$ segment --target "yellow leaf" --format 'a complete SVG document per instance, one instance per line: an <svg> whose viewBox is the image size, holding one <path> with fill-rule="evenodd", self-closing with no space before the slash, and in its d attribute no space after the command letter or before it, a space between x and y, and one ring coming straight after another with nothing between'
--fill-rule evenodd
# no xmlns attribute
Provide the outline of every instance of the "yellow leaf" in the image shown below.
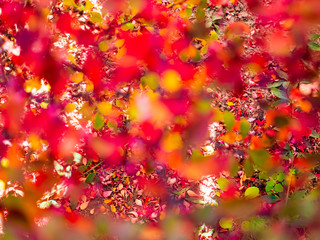
<svg viewBox="0 0 320 240"><path fill-rule="evenodd" d="M117 59L121 59L121 57L123 57L126 53L126 48L125 47L121 47L120 49L119 47L117 54L116 55Z"/></svg>
<svg viewBox="0 0 320 240"><path fill-rule="evenodd" d="M218 40L219 36L216 32L212 30L211 32L210 30L210 39L213 40Z"/></svg>
<svg viewBox="0 0 320 240"><path fill-rule="evenodd" d="M103 19L100 13L98 12L93 12L92 11L90 20L95 23L99 23L103 21Z"/></svg>
<svg viewBox="0 0 320 240"><path fill-rule="evenodd" d="M102 51L107 51L108 49L108 45L107 41L101 41L99 44L99 49Z"/></svg>
<svg viewBox="0 0 320 240"><path fill-rule="evenodd" d="M73 56L70 52L67 57L67 61L68 60L73 63L76 64L77 64L76 60L75 59L74 54Z"/></svg>
<svg viewBox="0 0 320 240"><path fill-rule="evenodd" d="M31 149L34 151L35 151L39 150L41 146L40 139L36 134L30 134L29 139L29 141L31 145Z"/></svg>
<svg viewBox="0 0 320 240"><path fill-rule="evenodd" d="M63 4L66 6L72 6L76 7L76 5L74 1L75 0L63 0Z"/></svg>
<svg viewBox="0 0 320 240"><path fill-rule="evenodd" d="M124 39L120 39L115 42L115 46L118 48L122 47L124 43Z"/></svg>
<svg viewBox="0 0 320 240"><path fill-rule="evenodd" d="M166 136L165 136L163 140L161 146L162 144L162 149L167 152L171 152L175 150L180 149L182 148L183 144L181 137L179 133L170 133Z"/></svg>
<svg viewBox="0 0 320 240"><path fill-rule="evenodd" d="M108 102L100 102L97 106L98 109L101 114L106 115L110 114L112 110L112 104Z"/></svg>
<svg viewBox="0 0 320 240"><path fill-rule="evenodd" d="M213 117L213 121L218 122L223 121L224 117L223 119L223 113L217 108L213 110L214 113Z"/></svg>
<svg viewBox="0 0 320 240"><path fill-rule="evenodd" d="M33 78L29 80L28 80L24 83L24 87L25 91L29 93L35 88L37 90L39 90L41 88L41 84L38 78Z"/></svg>
<svg viewBox="0 0 320 240"><path fill-rule="evenodd" d="M90 11L94 6L89 0L87 0L86 3L84 10Z"/></svg>
<svg viewBox="0 0 320 240"><path fill-rule="evenodd" d="M75 83L80 83L83 79L83 73L81 72L74 72L71 78L71 80Z"/></svg>
<svg viewBox="0 0 320 240"><path fill-rule="evenodd" d="M163 77L161 83L162 83L162 87L169 92L174 92L178 91L181 87L182 83L181 82L181 78L179 74L179 73L174 70L168 70L164 72Z"/></svg>
<svg viewBox="0 0 320 240"><path fill-rule="evenodd" d="M87 81L86 90L88 92L92 92L94 89L94 84L89 80Z"/></svg>
<svg viewBox="0 0 320 240"><path fill-rule="evenodd" d="M8 159L4 157L4 158L1 159L1 166L5 168L8 168L9 166L9 160Z"/></svg>
<svg viewBox="0 0 320 240"><path fill-rule="evenodd" d="M114 205L110 205L110 208L112 212L116 212L116 207Z"/></svg>
<svg viewBox="0 0 320 240"><path fill-rule="evenodd" d="M66 112L70 113L71 112L75 110L76 109L76 105L74 103L70 103L66 105L65 108Z"/></svg>
<svg viewBox="0 0 320 240"><path fill-rule="evenodd" d="M6 190L5 189L6 185L4 181L0 179L0 191Z"/></svg>
<svg viewBox="0 0 320 240"><path fill-rule="evenodd" d="M42 107L40 108L47 109L47 106L50 104L46 102L41 102L40 106Z"/></svg>
<svg viewBox="0 0 320 240"><path fill-rule="evenodd" d="M105 199L104 202L106 204L108 204L112 202L114 200L112 199Z"/></svg>

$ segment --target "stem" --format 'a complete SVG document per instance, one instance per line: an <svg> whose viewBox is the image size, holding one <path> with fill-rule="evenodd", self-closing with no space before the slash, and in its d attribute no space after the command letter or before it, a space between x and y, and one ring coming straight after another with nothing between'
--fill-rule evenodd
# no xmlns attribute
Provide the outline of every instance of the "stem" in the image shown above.
<svg viewBox="0 0 320 240"><path fill-rule="evenodd" d="M86 174L93 170L102 164L104 161L99 162L97 165L96 165L90 168L90 169L83 173L84 174Z"/></svg>
<svg viewBox="0 0 320 240"><path fill-rule="evenodd" d="M285 204L287 204L289 196L290 189L292 176L290 176L288 184L287 192L286 193ZM294 159L293 157L290 168L292 168Z"/></svg>

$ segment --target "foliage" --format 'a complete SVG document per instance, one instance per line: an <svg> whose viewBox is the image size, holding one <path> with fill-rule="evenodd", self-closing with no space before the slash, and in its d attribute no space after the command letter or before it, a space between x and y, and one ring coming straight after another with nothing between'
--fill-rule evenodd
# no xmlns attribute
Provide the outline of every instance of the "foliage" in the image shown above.
<svg viewBox="0 0 320 240"><path fill-rule="evenodd" d="M205 0L162 1L148 0L118 1L70 0L43 1L29 0L2 0L0 4L0 44L1 48L0 91L0 160L0 220L4 239L102 239L115 237L119 239L268 239L319 238L318 224L319 198L318 182L319 174L319 35L315 30L319 23L320 5L319 0L274 1L268 5L259 1ZM212 201L209 206L200 192L204 177L209 176L206 180Z"/></svg>

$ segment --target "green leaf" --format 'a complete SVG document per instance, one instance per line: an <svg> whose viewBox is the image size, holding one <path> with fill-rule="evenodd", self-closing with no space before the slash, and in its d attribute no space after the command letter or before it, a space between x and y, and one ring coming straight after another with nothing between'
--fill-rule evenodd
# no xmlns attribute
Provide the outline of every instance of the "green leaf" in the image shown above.
<svg viewBox="0 0 320 240"><path fill-rule="evenodd" d="M93 12L92 11L90 20L95 23L99 23L103 21L103 19L100 13L98 12Z"/></svg>
<svg viewBox="0 0 320 240"><path fill-rule="evenodd" d="M251 177L253 174L254 173L253 164L251 164L251 162L247 159L245 159L244 162L244 169L247 177Z"/></svg>
<svg viewBox="0 0 320 240"><path fill-rule="evenodd" d="M320 138L319 132L318 134L316 131L312 130L311 135L310 133L309 137L318 138Z"/></svg>
<svg viewBox="0 0 320 240"><path fill-rule="evenodd" d="M218 183L219 187L222 191L226 191L228 188L229 182L230 181L225 178L221 177L218 179Z"/></svg>
<svg viewBox="0 0 320 240"><path fill-rule="evenodd" d="M220 28L217 24L213 24L214 28L215 26L216 31L215 31L219 36L220 32Z"/></svg>
<svg viewBox="0 0 320 240"><path fill-rule="evenodd" d="M186 199L186 200L196 204L205 204L206 202L200 199L193 198L189 197L188 197L184 199Z"/></svg>
<svg viewBox="0 0 320 240"><path fill-rule="evenodd" d="M185 192L189 190L189 187L185 187L187 188L184 188L179 191L173 191L173 194L178 195L180 195Z"/></svg>
<svg viewBox="0 0 320 240"><path fill-rule="evenodd" d="M222 16L218 15L213 15L212 20L212 21L216 21L222 19Z"/></svg>
<svg viewBox="0 0 320 240"><path fill-rule="evenodd" d="M208 237L207 238L211 237L213 233L213 229L210 230L210 231L200 234L204 237Z"/></svg>
<svg viewBox="0 0 320 240"><path fill-rule="evenodd" d="M251 199L256 198L259 194L259 189L256 187L248 187L250 188L246 189L245 193L245 197L249 199Z"/></svg>
<svg viewBox="0 0 320 240"><path fill-rule="evenodd" d="M314 42L309 42L308 45L310 49L316 51L320 51L320 47L319 44L318 44Z"/></svg>
<svg viewBox="0 0 320 240"><path fill-rule="evenodd" d="M197 8L196 16L197 20L201 21L205 19L206 15L204 10L200 8L198 10Z"/></svg>
<svg viewBox="0 0 320 240"><path fill-rule="evenodd" d="M94 122L93 125L94 129L99 130L104 126L104 120L103 116L99 113L98 112L95 116Z"/></svg>
<svg viewBox="0 0 320 240"><path fill-rule="evenodd" d="M277 175L277 180L281 182L284 181L285 177L283 173L282 172Z"/></svg>
<svg viewBox="0 0 320 240"><path fill-rule="evenodd" d="M271 180L267 182L265 189L267 192L270 192L273 188L275 184L275 181L273 180Z"/></svg>
<svg viewBox="0 0 320 240"><path fill-rule="evenodd" d="M147 74L140 79L141 81L142 86L145 87L147 86L153 90L156 90L158 88L159 84L159 76L155 73L150 72L150 73Z"/></svg>
<svg viewBox="0 0 320 240"><path fill-rule="evenodd" d="M134 30L134 26L135 27L133 23L129 22L124 24L123 24L121 28L121 29L126 31L131 30L131 31Z"/></svg>
<svg viewBox="0 0 320 240"><path fill-rule="evenodd" d="M217 32L213 30L211 32L210 39L213 40L218 40L219 36Z"/></svg>
<svg viewBox="0 0 320 240"><path fill-rule="evenodd" d="M198 102L197 100L196 107L196 108L199 112L204 113L208 113L211 109L210 105L210 101L204 100L199 100Z"/></svg>
<svg viewBox="0 0 320 240"><path fill-rule="evenodd" d="M260 171L259 176L260 181L261 179L266 180L268 177L265 172L261 172Z"/></svg>
<svg viewBox="0 0 320 240"><path fill-rule="evenodd" d="M271 92L277 97L281 99L288 100L289 100L289 99L286 93L283 91L277 88L271 88Z"/></svg>
<svg viewBox="0 0 320 240"><path fill-rule="evenodd" d="M280 86L286 81L281 80L276 82L275 82L271 84L269 84L268 83L267 88L275 88Z"/></svg>
<svg viewBox="0 0 320 240"><path fill-rule="evenodd" d="M77 206L77 202L75 201L70 201L70 206L72 210L75 210Z"/></svg>
<svg viewBox="0 0 320 240"><path fill-rule="evenodd" d="M87 177L85 181L85 182L89 184L90 183L95 179L95 173L93 172L94 173L90 173Z"/></svg>
<svg viewBox="0 0 320 240"><path fill-rule="evenodd" d="M231 229L232 227L232 223L233 219L232 218L228 218L224 217L220 219L219 224L222 228L227 229Z"/></svg>
<svg viewBox="0 0 320 240"><path fill-rule="evenodd" d="M231 130L235 122L235 118L233 114L231 112L227 111L223 113L224 123L226 124L226 128L229 130Z"/></svg>
<svg viewBox="0 0 320 240"><path fill-rule="evenodd" d="M208 51L208 45L207 45L203 47L202 47L200 51L202 55L203 53L203 55L206 54Z"/></svg>
<svg viewBox="0 0 320 240"><path fill-rule="evenodd" d="M280 79L288 80L289 77L287 73L286 72L279 69L276 70L276 71Z"/></svg>
<svg viewBox="0 0 320 240"><path fill-rule="evenodd" d="M264 167L265 163L270 159L270 155L268 151L264 149L256 149L258 150L253 150L249 151L249 155L255 164L259 167Z"/></svg>
<svg viewBox="0 0 320 240"><path fill-rule="evenodd" d="M192 14L192 8L186 8L185 10L187 17L190 17Z"/></svg>
<svg viewBox="0 0 320 240"><path fill-rule="evenodd" d="M307 191L302 190L300 191L294 192L291 196L290 198L293 200L298 200L303 198L304 196L305 198L306 192Z"/></svg>
<svg viewBox="0 0 320 240"><path fill-rule="evenodd" d="M320 39L320 34L311 34L310 36L309 34L309 39L312 41L316 41L319 37Z"/></svg>
<svg viewBox="0 0 320 240"><path fill-rule="evenodd" d="M81 173L85 172L85 171L87 168L87 166L83 165L81 165L81 167L80 165L78 169Z"/></svg>
<svg viewBox="0 0 320 240"><path fill-rule="evenodd" d="M283 192L283 186L279 183L274 186L274 190L277 192Z"/></svg>
<svg viewBox="0 0 320 240"><path fill-rule="evenodd" d="M250 128L250 124L247 119L241 119L240 124L240 131L243 138L244 138L248 135Z"/></svg>

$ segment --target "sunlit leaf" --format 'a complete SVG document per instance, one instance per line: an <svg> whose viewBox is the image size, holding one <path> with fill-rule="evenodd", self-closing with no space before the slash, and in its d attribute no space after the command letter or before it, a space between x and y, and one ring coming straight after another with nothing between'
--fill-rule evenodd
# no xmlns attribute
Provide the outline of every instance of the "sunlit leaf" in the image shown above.
<svg viewBox="0 0 320 240"><path fill-rule="evenodd" d="M227 178L220 177L218 180L218 184L220 188L222 191L226 191L228 188L229 184L229 180L225 179Z"/></svg>
<svg viewBox="0 0 320 240"><path fill-rule="evenodd" d="M95 23L99 23L103 21L103 19L100 13L98 12L93 12L92 11L90 20Z"/></svg>
<svg viewBox="0 0 320 240"><path fill-rule="evenodd" d="M113 212L113 213L117 211L116 207L114 205L110 205L111 212Z"/></svg>
<svg viewBox="0 0 320 240"><path fill-rule="evenodd" d="M233 225L233 220L232 218L228 218L224 217L220 219L219 224L222 228L227 229L231 229Z"/></svg>
<svg viewBox="0 0 320 240"><path fill-rule="evenodd" d="M84 74L81 72L76 72L78 71L74 72L71 78L71 80L75 83L80 83L83 79Z"/></svg>
<svg viewBox="0 0 320 240"><path fill-rule="evenodd" d="M75 0L63 0L63 4L67 6L76 6L75 2L73 1Z"/></svg>
<svg viewBox="0 0 320 240"><path fill-rule="evenodd" d="M277 176L277 180L280 181L284 181L285 177L285 176L281 171Z"/></svg>
<svg viewBox="0 0 320 240"><path fill-rule="evenodd" d="M99 46L99 49L104 52L108 50L108 45L107 41L103 40L105 41L101 41L98 46Z"/></svg>
<svg viewBox="0 0 320 240"><path fill-rule="evenodd" d="M259 188L255 187L250 187L246 189L245 193L245 197L249 199L256 198L259 194Z"/></svg>
<svg viewBox="0 0 320 240"><path fill-rule="evenodd" d="M112 109L112 104L109 102L101 102L99 103L98 103L97 107L100 113L104 115L109 115L107 114L111 113Z"/></svg>
<svg viewBox="0 0 320 240"><path fill-rule="evenodd" d="M178 91L181 87L181 77L178 72L177 72L174 70L168 70L166 71L165 71L161 80L162 86L166 91L170 92L174 92Z"/></svg>

